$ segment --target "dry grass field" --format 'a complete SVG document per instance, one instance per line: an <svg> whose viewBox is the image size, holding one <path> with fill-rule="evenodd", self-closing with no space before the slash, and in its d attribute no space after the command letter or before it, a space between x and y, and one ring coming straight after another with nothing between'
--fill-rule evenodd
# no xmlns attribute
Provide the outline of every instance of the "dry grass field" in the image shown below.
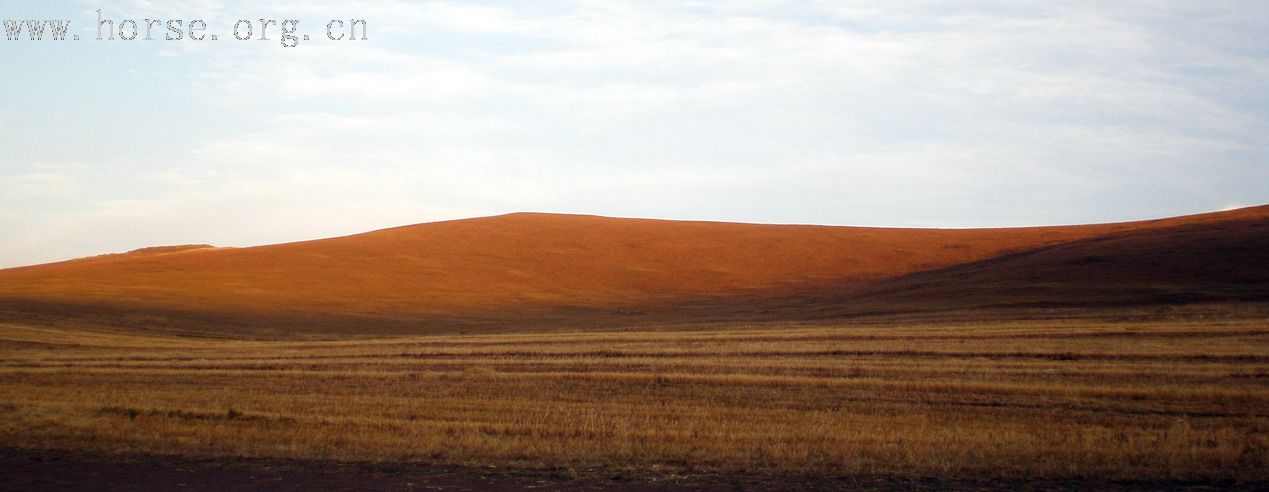
<svg viewBox="0 0 1269 492"><path fill-rule="evenodd" d="M113 327L130 331L264 338L327 337L604 329L709 322L730 326L752 322L777 322L984 308L1054 306L1085 308L1229 301L1269 302L1269 205L1224 212L1119 224L995 229L911 229L805 226L669 221L544 214L518 214L416 225L330 239L244 248L172 247L0 270L0 322L75 327Z"/></svg>
<svg viewBox="0 0 1269 492"><path fill-rule="evenodd" d="M557 470L569 475L643 470L819 476L985 477L1239 480L1260 483L1269 479L1269 326L1262 317L1192 315L1121 320L1099 319L924 323L766 325L720 329L437 336L325 341L268 341L183 338L125 332L55 329L11 324L0 326L0 442L12 447L191 456L298 458L330 460L500 466Z"/></svg>
<svg viewBox="0 0 1269 492"><path fill-rule="evenodd" d="M375 475L328 473L330 466L413 466L433 479L446 470L467 490L486 490L482 470L508 470L583 481L608 477L720 477L722 490L738 477L759 477L795 490L841 480L921 481L964 480L1003 490L1036 480L1064 480L1079 489L1104 488L1109 480L1127 480L1131 489L1188 483L1264 487L1269 476L1269 205L1225 212L1120 224L1004 229L948 230L759 225L526 214L416 225L339 238L250 248L172 247L0 270L0 489L63 489L55 479L75 471L73 483L91 490L105 472L115 485L166 480L173 488L190 480L168 472L193 466L214 477L205 490L253 488L258 470L239 473L216 485L223 463L304 461L321 473L287 474L291 489L337 477L350 488ZM510 476L511 490L528 485Z"/></svg>

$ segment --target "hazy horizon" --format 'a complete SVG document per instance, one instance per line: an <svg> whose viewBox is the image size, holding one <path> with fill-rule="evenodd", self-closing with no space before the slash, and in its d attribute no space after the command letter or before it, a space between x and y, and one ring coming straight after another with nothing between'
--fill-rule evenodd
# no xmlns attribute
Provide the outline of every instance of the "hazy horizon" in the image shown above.
<svg viewBox="0 0 1269 492"><path fill-rule="evenodd" d="M729 223L765 225L855 227L863 227L881 229L946 229L961 230L991 228L1009 229L1014 228L1076 226L1124 222L1133 222L1160 219L1261 207L1268 204L1223 209L1218 211L1205 211L1165 217L1145 217L1096 223L1040 224L983 227L975 226L889 226L883 225L861 226L850 224L826 224L799 222L752 222L722 221L707 219L665 219L657 217L613 216L601 216L594 214L559 212L543 212L521 211L470 217L463 217L402 224L369 230L354 231L339 235L296 239L274 243L242 244L174 243L143 245L127 250L98 252L79 257L57 259L45 262L13 265L0 265L0 269L38 265L98 256L133 252L150 248L192 246L222 248L246 248L338 238L363 234L404 227L418 226L436 222L458 221L521 214L531 214L600 217L618 219Z"/></svg>

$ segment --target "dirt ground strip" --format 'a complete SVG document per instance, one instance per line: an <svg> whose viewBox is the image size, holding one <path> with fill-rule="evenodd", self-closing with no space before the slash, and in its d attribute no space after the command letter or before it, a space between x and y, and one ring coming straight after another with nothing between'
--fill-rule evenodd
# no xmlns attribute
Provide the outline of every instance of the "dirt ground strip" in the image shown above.
<svg viewBox="0 0 1269 492"><path fill-rule="evenodd" d="M1182 491L1269 490L1269 483L1203 482L1166 481L1156 482L1109 481L1093 477L1076 480L957 480L878 477L840 477L822 478L732 475L678 475L636 474L613 470L565 470L553 471L474 467L439 466L410 463L355 463L327 461L193 458L147 455L105 455L67 451L0 448L0 491L137 491L168 490L199 491L252 490L270 491L371 490L409 491L414 490L464 491L563 490L700 490L704 491L749 490L805 491L816 490L858 490L873 491L940 490L968 491L991 490L1174 490Z"/></svg>

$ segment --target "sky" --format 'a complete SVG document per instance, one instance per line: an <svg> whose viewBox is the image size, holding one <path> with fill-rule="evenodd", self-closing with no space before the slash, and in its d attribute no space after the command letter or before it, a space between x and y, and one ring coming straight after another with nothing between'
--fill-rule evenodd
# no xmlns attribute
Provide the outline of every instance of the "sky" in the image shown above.
<svg viewBox="0 0 1269 492"><path fill-rule="evenodd" d="M0 39L0 235L0 268L169 244L255 245L335 236L415 223L526 211L698 220L906 227L976 227L1087 223L1151 218L1269 204L1269 1L1055 1L1051 2L727 1L344 2L0 0L0 20L67 19L79 41ZM151 40L98 39L98 9L106 20L203 20L218 41L167 40L160 23ZM365 39L328 40L325 25L331 20L365 19ZM290 18L308 39L284 48L277 25ZM234 39L235 21L251 20L251 40ZM260 19L277 20L259 40Z"/></svg>

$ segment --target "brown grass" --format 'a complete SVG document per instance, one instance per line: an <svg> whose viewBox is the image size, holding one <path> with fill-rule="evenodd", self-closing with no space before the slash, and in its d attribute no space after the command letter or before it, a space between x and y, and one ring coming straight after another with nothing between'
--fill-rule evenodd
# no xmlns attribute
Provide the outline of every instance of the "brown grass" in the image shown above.
<svg viewBox="0 0 1269 492"><path fill-rule="evenodd" d="M314 342L210 340L0 325L0 445L104 452L422 462L552 468L670 470L826 475L1180 478L1269 480L1269 326L1258 318L1121 322L1071 321L1006 321L971 324L784 326L702 331L575 333L424 337Z"/></svg>
<svg viewBox="0 0 1269 492"><path fill-rule="evenodd" d="M951 230L769 225L648 220L541 214L522 214L415 225L338 238L248 248L168 247L0 271L0 321L102 324L160 332L179 330L281 337L300 332L327 334L436 334L454 326L471 326L474 331L517 330L525 326L582 329L589 325L654 326L663 322L766 321L954 307L967 308L996 303L1035 305L1141 302L1151 303L1184 301L1265 300L1262 250L1269 242L1269 206L1162 220L1082 226Z"/></svg>

